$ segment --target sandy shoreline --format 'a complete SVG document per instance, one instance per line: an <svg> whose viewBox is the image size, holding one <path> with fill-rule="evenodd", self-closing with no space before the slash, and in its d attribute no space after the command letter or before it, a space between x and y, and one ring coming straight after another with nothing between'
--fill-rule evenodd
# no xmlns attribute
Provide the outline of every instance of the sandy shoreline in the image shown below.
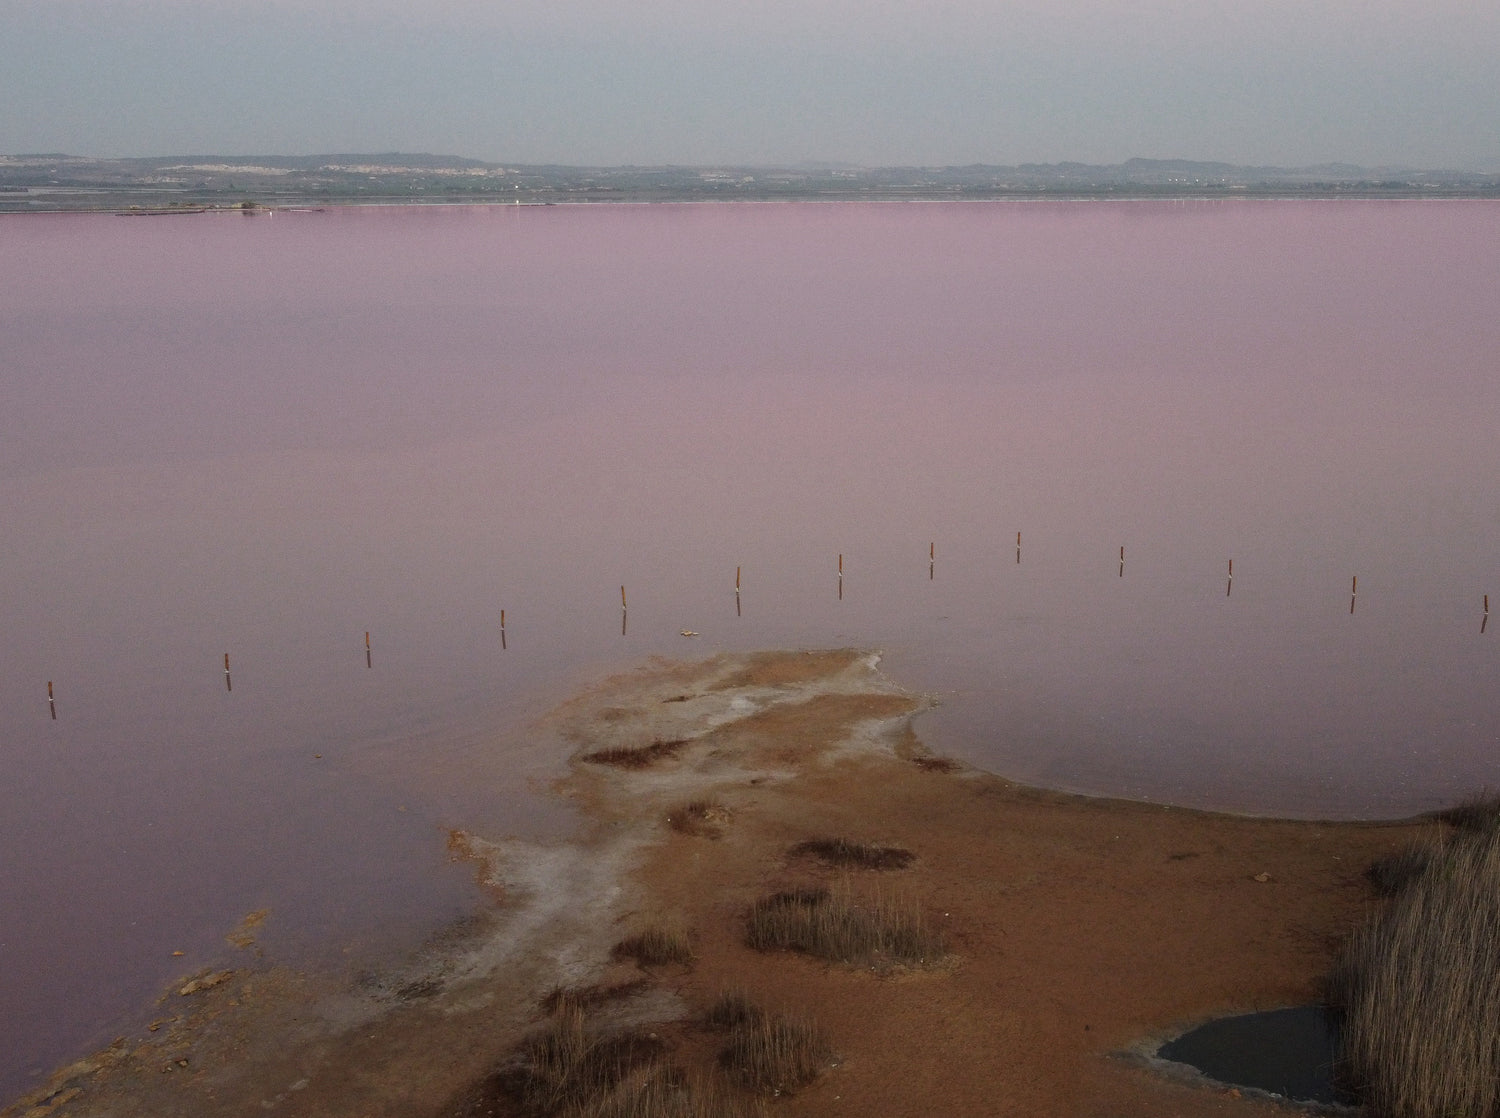
<svg viewBox="0 0 1500 1118"><path fill-rule="evenodd" d="M449 850L472 863L493 905L390 973L352 990L259 963L212 974L210 984L169 990L158 1019L3 1111L3 1116L237 1114L462 1116L508 1112L490 1077L519 1039L546 1020L539 1002L556 986L620 988L591 1012L601 1025L650 1027L684 1067L714 1068L716 1045L695 1023L724 990L740 990L765 1008L816 1023L837 1057L816 1082L771 1106L786 1115L1184 1115L1272 1113L1275 1104L1169 1078L1128 1057L1146 1042L1221 1013L1311 1001L1339 943L1372 903L1364 867L1432 826L1426 823L1294 823L1031 790L927 755L911 721L930 703L880 675L873 654L844 650L720 656L695 665L659 662L605 681L559 707L542 727L577 752L556 793L576 800L590 823L573 842L541 845L455 831ZM759 897L819 885L907 899L945 936L949 952L939 963L881 973L745 946L745 915ZM901 870L842 870L793 848L818 837L886 844L915 856ZM646 968L610 956L615 943L654 924L686 933L693 961ZM715 805L701 825L682 826L682 808L693 800Z"/></svg>

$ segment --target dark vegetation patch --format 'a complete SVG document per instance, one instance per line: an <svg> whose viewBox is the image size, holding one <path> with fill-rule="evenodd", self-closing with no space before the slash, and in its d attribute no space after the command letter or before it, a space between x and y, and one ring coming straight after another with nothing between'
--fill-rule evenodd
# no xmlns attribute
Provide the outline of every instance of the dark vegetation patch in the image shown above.
<svg viewBox="0 0 1500 1118"><path fill-rule="evenodd" d="M662 761L675 758L688 743L688 739L664 740L659 739L649 745L633 747L613 747L594 751L583 755L581 761L627 769L642 769Z"/></svg>
<svg viewBox="0 0 1500 1118"><path fill-rule="evenodd" d="M688 700L692 697L684 693L679 695L669 697L662 700L663 703L676 703L690 701Z"/></svg>
<svg viewBox="0 0 1500 1118"><path fill-rule="evenodd" d="M440 978L434 977L426 977L405 983L395 991L395 996L399 999L406 1001L415 1001L433 997L442 992L444 984Z"/></svg>
<svg viewBox="0 0 1500 1118"><path fill-rule="evenodd" d="M729 823L731 816L729 809L720 801L712 799L698 799L673 809L666 816L667 824L674 830L685 834L716 839L721 837L724 827Z"/></svg>
<svg viewBox="0 0 1500 1118"><path fill-rule="evenodd" d="M642 966L655 966L673 963L689 963L692 957L690 944L685 932L652 925L640 933L622 940L612 948L611 955L615 960L632 959Z"/></svg>
<svg viewBox="0 0 1500 1118"><path fill-rule="evenodd" d="M606 1034L595 1034L586 1029L584 1012L575 1006L564 1009L545 1030L522 1041L509 1064L496 1075L495 1086L528 1116L578 1114L602 1097L607 1097L629 1078L664 1061L667 1047L662 1040L639 1029Z"/></svg>
<svg viewBox="0 0 1500 1118"><path fill-rule="evenodd" d="M521 1041L497 1069L442 1110L444 1118L669 1118L767 1118L764 1104L755 1094L790 1089L812 1077L802 1065L814 1059L813 1076L826 1058L815 1033L810 1034L814 1047L803 1053L792 1036L775 1038L768 1052L742 1041L744 1055L730 1056L738 1035L732 1031L716 1062L684 1067L677 1057L679 1044L706 1057L705 1044L692 1038L695 1032L702 1036L703 1025L629 1028L601 1030L591 1024L582 1005L569 994L556 1000L557 1012L544 1028Z"/></svg>
<svg viewBox="0 0 1500 1118"><path fill-rule="evenodd" d="M1418 842L1409 844L1376 860L1365 870L1365 877L1377 894L1382 897L1392 897L1400 892L1430 865L1436 850L1431 844Z"/></svg>
<svg viewBox="0 0 1500 1118"><path fill-rule="evenodd" d="M845 887L833 892L824 888L804 888L771 894L753 904L747 923L746 943L760 951L794 950L832 961L883 968L899 965L917 965L937 962L946 951L942 936L930 927L918 904L910 898L881 894L868 901L856 901Z"/></svg>
<svg viewBox="0 0 1500 1118"><path fill-rule="evenodd" d="M1485 791L1444 810L1434 813L1434 818L1462 831L1488 832L1500 826L1500 796Z"/></svg>
<svg viewBox="0 0 1500 1118"><path fill-rule="evenodd" d="M754 1005L743 991L733 990L722 993L715 1001L705 1015L704 1021L711 1029L729 1029L759 1020L764 1012Z"/></svg>
<svg viewBox="0 0 1500 1118"><path fill-rule="evenodd" d="M813 1081L831 1061L832 1051L820 1032L810 1023L757 1012L731 1027L728 1043L721 1056L721 1063L735 1081L749 1090L766 1095L792 1094Z"/></svg>
<svg viewBox="0 0 1500 1118"><path fill-rule="evenodd" d="M1382 859L1378 883L1389 895L1375 916L1350 938L1328 981L1328 1000L1343 1016L1339 1072L1344 1084L1381 1118L1439 1118L1500 1115L1500 975L1500 821L1494 814L1465 810L1447 838Z"/></svg>
<svg viewBox="0 0 1500 1118"><path fill-rule="evenodd" d="M857 842L841 838L818 838L801 842L792 847L789 853L793 856L812 856L837 867L877 870L903 870L915 860L911 851L896 847Z"/></svg>
<svg viewBox="0 0 1500 1118"><path fill-rule="evenodd" d="M540 1004L542 1011L555 1016L571 1006L585 1011L601 1005L631 997L649 987L649 979L639 978L629 981L610 984L593 984L581 986L556 986L544 996Z"/></svg>
<svg viewBox="0 0 1500 1118"><path fill-rule="evenodd" d="M923 771L939 773L951 773L958 770L959 764L951 758L931 756L919 756L912 758L912 763Z"/></svg>

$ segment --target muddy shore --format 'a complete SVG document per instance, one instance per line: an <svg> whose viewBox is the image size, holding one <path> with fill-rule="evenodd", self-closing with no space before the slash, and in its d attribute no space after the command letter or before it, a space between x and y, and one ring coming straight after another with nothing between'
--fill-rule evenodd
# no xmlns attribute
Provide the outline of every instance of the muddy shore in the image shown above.
<svg viewBox="0 0 1500 1118"><path fill-rule="evenodd" d="M1432 825L1423 823L1314 823L1256 819L1033 790L928 754L917 732L928 701L882 676L872 653L842 650L727 655L692 664L659 662L605 681L564 704L539 726L574 757L555 794L576 800L590 823L573 841L543 846L457 830L448 849L472 865L489 904L402 965L353 988L240 955L241 965L182 978L148 1023L1 1112L2 1117L271 1114L456 1118L509 1111L495 1071L549 1016L542 1003L559 989L600 993L589 1012L599 1028L642 1028L681 1065L713 1074L719 1043L699 1025L716 997L733 989L769 1011L816 1024L833 1054L815 1081L767 1104L783 1115L1196 1115L1276 1113L1276 1103L1165 1075L1140 1056L1153 1042L1215 1015L1312 1001L1338 945L1373 903L1363 869ZM899 897L943 937L945 952L918 965L852 966L745 946L746 914L764 896L829 886L856 898ZM613 950L632 935L659 926L687 937L691 959L646 966ZM839 865L801 845L825 838L907 852L899 869ZM254 928L238 930L240 948L253 948Z"/></svg>

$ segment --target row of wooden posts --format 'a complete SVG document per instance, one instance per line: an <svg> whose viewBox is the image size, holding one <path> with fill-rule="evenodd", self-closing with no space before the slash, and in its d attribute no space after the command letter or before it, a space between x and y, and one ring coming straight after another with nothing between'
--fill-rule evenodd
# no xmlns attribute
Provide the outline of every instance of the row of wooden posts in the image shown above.
<svg viewBox="0 0 1500 1118"><path fill-rule="evenodd" d="M626 588L622 583L620 590L622 609L622 636L628 634L628 602ZM843 599L843 554L839 552L837 560L837 590L839 601ZM741 567L737 565L735 579L736 614L741 617ZM229 652L224 652L224 675L227 692L232 692L232 683ZM57 719L53 680L47 683L48 701L52 719ZM1480 633L1486 633L1489 611L1489 597L1487 593L1483 595L1483 610ZM508 649L506 633L506 614L503 607L500 611L500 634L503 650ZM1350 615L1355 612L1357 596L1357 574L1351 577ZM935 579L935 540L929 544L929 580ZM373 667L370 632L364 631L367 670ZM1232 595L1234 573L1233 559L1229 559L1226 597ZM1125 566L1125 548L1122 544L1119 549L1119 577L1123 577ZM1016 533L1016 564L1021 562L1021 532Z"/></svg>

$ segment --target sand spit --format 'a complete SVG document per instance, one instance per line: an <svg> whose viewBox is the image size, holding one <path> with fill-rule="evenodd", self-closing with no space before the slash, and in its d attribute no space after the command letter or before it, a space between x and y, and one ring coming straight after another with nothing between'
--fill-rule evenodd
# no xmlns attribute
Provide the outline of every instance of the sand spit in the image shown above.
<svg viewBox="0 0 1500 1118"><path fill-rule="evenodd" d="M1186 1115L1275 1113L1276 1103L1157 1074L1136 1057L1144 1042L1220 1013L1292 1005L1312 998L1340 943L1372 902L1362 870L1412 837L1422 824L1327 824L1251 819L1031 790L927 754L911 722L930 703L880 675L874 653L842 650L724 655L693 665L660 661L607 680L563 705L538 726L574 758L555 792L578 802L590 823L571 842L545 845L454 831L449 850L473 863L488 903L403 966L351 989L265 964L186 977L166 994L158 1018L4 1111L2 1117L271 1114L459 1117L517 1113L504 1070L524 1038L560 1019L597 1037L630 1037L642 1069L669 1061L694 1083L715 1079L746 1104L760 1104L723 1061L722 995L731 991L773 1019L818 1032L817 1078L761 1100L777 1115ZM884 942L855 964L746 946L749 914L782 908L797 916L833 902L915 921L932 937L910 957ZM641 944L657 936L690 952L688 961L642 962Z"/></svg>

